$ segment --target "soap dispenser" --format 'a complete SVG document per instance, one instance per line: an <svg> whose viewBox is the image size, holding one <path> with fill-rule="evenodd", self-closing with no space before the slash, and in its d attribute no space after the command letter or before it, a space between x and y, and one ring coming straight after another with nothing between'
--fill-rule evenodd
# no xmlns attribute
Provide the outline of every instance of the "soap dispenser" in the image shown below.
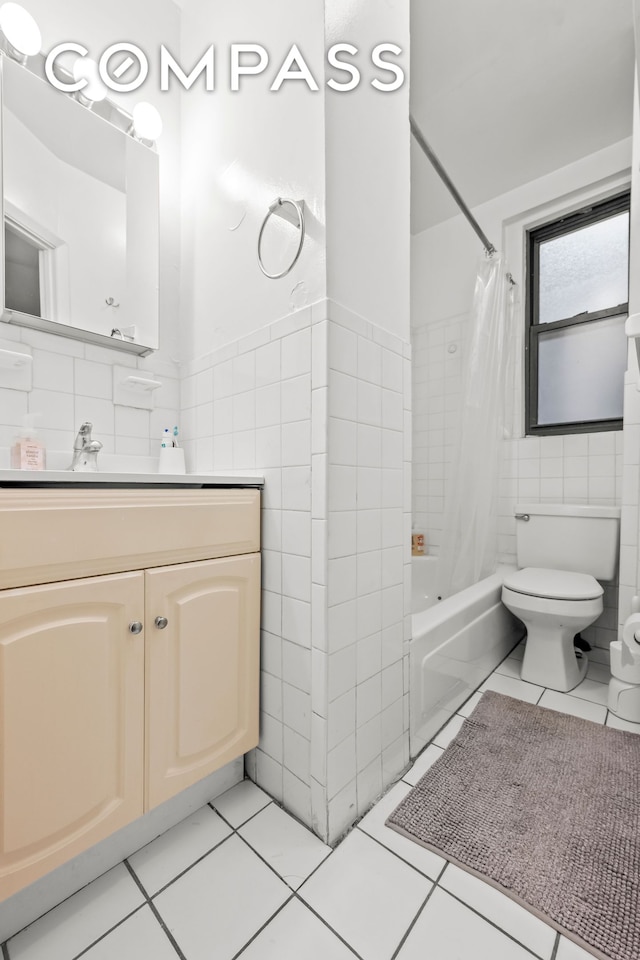
<svg viewBox="0 0 640 960"><path fill-rule="evenodd" d="M37 471L46 469L46 452L44 444L38 437L35 427L35 415L26 414L23 418L23 425L21 431L16 437L11 449L11 465L12 469Z"/></svg>

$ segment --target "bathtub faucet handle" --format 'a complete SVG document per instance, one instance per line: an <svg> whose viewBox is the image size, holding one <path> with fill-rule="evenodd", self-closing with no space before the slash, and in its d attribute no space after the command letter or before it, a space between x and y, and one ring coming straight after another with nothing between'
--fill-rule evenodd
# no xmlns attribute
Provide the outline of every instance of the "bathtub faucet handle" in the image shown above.
<svg viewBox="0 0 640 960"><path fill-rule="evenodd" d="M525 513L521 513L519 514L515 514L515 519L517 520L521 520L527 522L530 520L530 515Z"/></svg>

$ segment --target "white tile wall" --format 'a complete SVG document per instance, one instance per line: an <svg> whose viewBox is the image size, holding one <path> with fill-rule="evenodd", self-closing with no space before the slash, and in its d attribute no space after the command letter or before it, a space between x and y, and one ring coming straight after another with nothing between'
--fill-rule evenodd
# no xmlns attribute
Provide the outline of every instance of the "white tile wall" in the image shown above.
<svg viewBox="0 0 640 960"><path fill-rule="evenodd" d="M404 430L410 426L411 372L408 345L389 338L377 343L375 328L347 312L338 311L329 326L327 586L328 610L327 654L329 683L327 704L329 836L336 836L379 795L382 785L389 783L408 762L408 733L404 661L407 656L405 638L405 581L408 577L409 550L404 536L410 522L410 484L404 484L410 469L411 444L405 443Z"/></svg>
<svg viewBox="0 0 640 960"><path fill-rule="evenodd" d="M410 444L403 435L410 426L410 347L332 303L324 302L293 314L265 329L258 343L251 337L185 366L181 390L185 444L189 469L246 470L265 475L263 522L262 708L260 745L248 759L249 774L267 791L324 838L335 840L371 803L408 762L408 731L404 661L410 621L403 608L410 560L405 535L410 523ZM371 682L378 684L379 698L371 698Z"/></svg>
<svg viewBox="0 0 640 960"><path fill-rule="evenodd" d="M112 454L142 457L157 457L162 430L180 423L179 394L179 369L178 364L152 357L141 359L126 354L37 331L2 324L0 335L3 344L12 345L32 355L31 389L15 388L11 370L0 368L0 448L5 458L25 414L34 414L39 435L46 446L50 464L62 468L71 457L74 439L81 423L89 419L93 424L93 437L103 443L102 455ZM153 409L147 411L113 402L113 370L115 366L129 368L134 372L161 381L162 386L153 393Z"/></svg>

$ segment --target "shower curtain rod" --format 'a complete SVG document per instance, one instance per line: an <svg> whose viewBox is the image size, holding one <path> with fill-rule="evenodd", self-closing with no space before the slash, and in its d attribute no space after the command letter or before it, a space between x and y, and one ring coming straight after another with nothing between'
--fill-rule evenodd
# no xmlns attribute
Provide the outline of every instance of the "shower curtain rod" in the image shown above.
<svg viewBox="0 0 640 960"><path fill-rule="evenodd" d="M412 114L410 114L410 125L412 134L455 201L484 246L488 256L492 256L496 252L496 248L489 240L483 231L431 147L427 142L420 128Z"/></svg>

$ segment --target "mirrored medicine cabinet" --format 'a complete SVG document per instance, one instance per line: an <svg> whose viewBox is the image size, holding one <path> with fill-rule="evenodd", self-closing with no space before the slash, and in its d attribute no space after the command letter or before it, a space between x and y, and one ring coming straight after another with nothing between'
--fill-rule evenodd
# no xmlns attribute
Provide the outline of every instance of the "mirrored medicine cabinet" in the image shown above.
<svg viewBox="0 0 640 960"><path fill-rule="evenodd" d="M0 59L1 127L0 148L4 230L0 231L0 263L2 267L2 320L143 356L158 348L159 215L157 153L97 113L50 85L43 77L40 59L26 67L3 55Z"/></svg>

